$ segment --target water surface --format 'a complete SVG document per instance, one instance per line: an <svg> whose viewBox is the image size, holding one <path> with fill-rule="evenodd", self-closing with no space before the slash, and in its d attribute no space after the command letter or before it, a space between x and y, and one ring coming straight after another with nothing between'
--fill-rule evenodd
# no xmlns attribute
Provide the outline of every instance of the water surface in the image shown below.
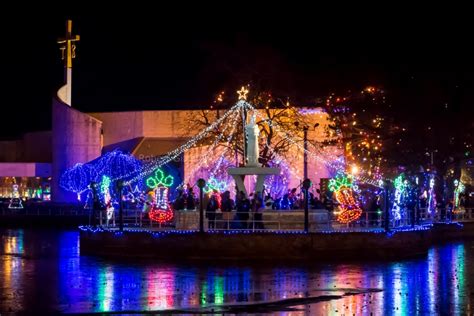
<svg viewBox="0 0 474 316"><path fill-rule="evenodd" d="M166 263L151 261L134 261L120 262L80 255L79 234L74 231L55 231L16 229L7 230L0 230L0 312L41 311L73 313L124 311L161 311L178 309L188 313L203 311L248 311L254 313L271 313L277 315L372 315L415 315L440 314L459 315L474 314L474 242L453 243L431 248L426 257L413 260L380 263L322 264L318 263L301 265L282 265L277 262L257 265L227 264Z"/></svg>

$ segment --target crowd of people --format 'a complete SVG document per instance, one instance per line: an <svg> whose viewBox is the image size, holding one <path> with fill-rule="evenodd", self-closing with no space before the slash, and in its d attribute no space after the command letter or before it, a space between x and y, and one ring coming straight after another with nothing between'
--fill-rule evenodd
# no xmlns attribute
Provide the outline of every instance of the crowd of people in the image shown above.
<svg viewBox="0 0 474 316"><path fill-rule="evenodd" d="M237 193L235 200L231 197L230 191L220 192L213 190L205 194L203 198L203 206L209 229L245 229L249 228L264 229L263 212L273 210L291 211L304 209L304 192L294 187L278 198L268 194L263 195L258 192L247 197L243 191ZM432 217L427 192L412 184L403 197L402 203L398 203L400 215L400 224L417 223L423 218L423 212L429 212ZM381 225L381 220L384 215L383 198L382 190L371 190L365 188L356 193L357 199L360 203L360 207L366 214L362 216L362 225L377 226ZM433 207L438 218L442 220L452 220L467 208L472 207L469 194L464 193L459 195L458 206L456 207L453 199L443 199L442 193L436 196L436 203ZM186 189L176 191L178 196L170 203L166 202L171 212L186 210L195 210L199 208L200 202L191 186ZM338 204L330 190L325 195L316 190L317 197L314 192L309 192L308 205L310 209L327 209L330 220L335 220ZM124 209L142 209L142 217L155 207L156 201L155 193L152 189L148 194L143 194L138 198L124 199ZM105 211L112 208L110 194L108 199L100 200L97 185L90 190L95 193L90 201L90 207L98 210ZM388 211L392 212L392 201ZM107 219L111 218L107 212ZM449 193L444 196L452 196Z"/></svg>
<svg viewBox="0 0 474 316"><path fill-rule="evenodd" d="M232 199L230 191L219 193L216 189L204 195L203 202L203 207L208 223L209 229L215 229L219 227L226 229L244 229L251 228L250 220L251 218L255 229L263 229L262 216L263 202L259 194L251 194L249 199L241 190L237 195L236 200ZM173 209L178 211L181 210L193 210L199 206L199 202L195 197L192 188L188 188L187 192L179 191L177 197L173 203ZM215 224L223 223L219 225Z"/></svg>
<svg viewBox="0 0 474 316"><path fill-rule="evenodd" d="M226 229L245 229L250 228L263 229L263 212L266 210L294 210L304 208L304 195L302 191L298 193L295 187L281 197L275 198L268 194L263 197L260 192L252 193L247 197L245 193L241 191L237 194L235 201L232 199L230 191L226 191L221 193L216 190L211 191L205 194L203 198L203 207L208 223L209 229L221 228ZM194 210L199 207L199 201L194 193L192 187L185 190L178 190L177 195L172 204L173 210L177 211L186 210ZM311 192L308 200L310 209L324 209L325 207L321 201Z"/></svg>

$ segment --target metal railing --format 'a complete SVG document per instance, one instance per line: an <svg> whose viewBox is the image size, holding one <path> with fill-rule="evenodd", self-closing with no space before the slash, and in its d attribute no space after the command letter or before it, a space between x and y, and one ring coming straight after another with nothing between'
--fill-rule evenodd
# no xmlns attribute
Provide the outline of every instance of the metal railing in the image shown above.
<svg viewBox="0 0 474 316"><path fill-rule="evenodd" d="M14 215L37 216L88 216L90 211L91 210L81 208L61 207L60 208L56 207L39 207L33 208L29 207L19 208L11 208L5 207L1 209L0 215Z"/></svg>
<svg viewBox="0 0 474 316"><path fill-rule="evenodd" d="M249 230L253 231L266 230L291 231L304 229L304 211L300 209L296 210L271 210L265 209L258 212L239 213L235 211L228 213L217 212L213 214L205 213L205 221L206 230ZM334 212L326 210L317 210L309 209L309 231L334 230L353 230L380 229L384 227L383 211L371 212L364 211L358 220L345 224L338 222L337 216ZM412 210L402 210L400 220L391 219L389 227L394 228L450 221L457 222L467 222L474 221L474 208L459 208L453 214L450 210L440 209L430 212L425 208ZM168 223L159 223L151 221L146 213L139 209L123 209L123 222L125 227L139 227L156 230L165 229L198 229L199 212L196 210L176 211L174 219ZM47 216L80 216L87 217L89 224L94 223L92 210L79 207L26 207L22 209L9 209L4 207L0 210L2 215ZM116 210L108 221L105 211L97 211L96 216L96 223L102 226L114 227L118 226L118 210ZM187 222L184 227L179 220ZM186 220L182 219L187 216Z"/></svg>

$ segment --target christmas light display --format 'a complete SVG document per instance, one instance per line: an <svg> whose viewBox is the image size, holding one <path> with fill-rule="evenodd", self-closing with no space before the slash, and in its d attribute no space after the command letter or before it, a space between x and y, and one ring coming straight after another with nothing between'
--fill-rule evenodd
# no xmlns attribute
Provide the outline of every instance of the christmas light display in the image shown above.
<svg viewBox="0 0 474 316"><path fill-rule="evenodd" d="M43 191L43 200L46 201L50 201L51 199L51 190L49 185L46 185Z"/></svg>
<svg viewBox="0 0 474 316"><path fill-rule="evenodd" d="M343 157L338 157L333 154L329 153L323 148L316 148L315 145L310 142L308 142L309 147L314 147L314 152L304 148L300 141L293 135L286 131L277 124L271 121L264 118L263 115L256 111L257 116L262 119L266 121L269 125L273 127L280 136L308 154L317 161L321 162L333 170L337 173L345 171L345 165ZM380 184L381 176L379 175L375 178L370 178L361 174L353 177L353 178L360 182L368 184L377 187L381 187ZM255 108L249 104L245 105L250 109L255 110Z"/></svg>
<svg viewBox="0 0 474 316"><path fill-rule="evenodd" d="M22 201L19 192L19 188L18 184L13 184L12 187L12 194L8 208L11 209L23 209Z"/></svg>
<svg viewBox="0 0 474 316"><path fill-rule="evenodd" d="M238 111L247 103L243 100L241 100L238 102L218 119L211 124L187 142L181 146L174 150L169 152L164 156L158 159L150 161L148 164L144 165L140 172L127 173L120 176L111 180L125 179L125 184L136 181L145 177L156 169L170 162L180 155L194 146L207 135L210 131L214 130L225 120L231 115L235 115L236 111Z"/></svg>
<svg viewBox="0 0 474 316"><path fill-rule="evenodd" d="M241 109L255 110L253 106L245 101L248 91L244 86L240 91L240 100L219 118L183 145L161 157L145 163L137 163L135 157L118 152L112 152L86 164L76 166L64 174L61 180L61 186L71 191L81 193L87 190L88 184L92 181L96 182L103 175L108 175L111 185L117 180L122 179L128 185L135 183L144 183L150 188L155 189L161 187L169 188L173 183L173 177L169 175L165 177L164 172L160 168L194 146L211 132L217 129L221 132L227 128L231 128L230 134L224 142L228 145L214 165L205 167L209 169L207 192L215 189L219 191L225 190L229 185L223 183L230 183L225 177L218 175L231 145L229 145L234 138L234 132L240 117ZM308 144L316 150L308 150L304 148L299 137L290 134L283 128L270 120L263 118L283 138L306 152L318 161L322 162L334 170L340 171L345 169L344 158L336 156L322 148L317 148L312 143ZM269 177L264 184L269 192L275 196L283 194L287 189L289 181L289 176L285 174ZM336 195L346 202L346 210L351 211L351 214L357 214L359 209L350 210L358 204L351 200L353 187L351 187L351 195L345 198L341 195L346 191L341 189ZM219 133L215 138L213 143L209 148L208 152L213 154L216 145L221 143L224 133ZM358 175L353 178L365 183L378 186L378 181ZM275 156L277 160L269 162L269 164L279 164L283 174L284 169L297 175L297 172L292 172L291 167L283 168L283 160ZM226 124L223 128L217 127L226 119L231 119L231 124ZM341 220L348 221L359 216L352 215L345 219L341 216ZM109 193L113 201L119 197L114 197L115 191L111 189ZM163 193L161 189L156 195L156 199L161 199ZM206 162L211 155L203 155L202 159ZM146 177L153 172L154 176ZM168 200L168 194L164 194ZM162 212L167 210L161 208ZM258 111L255 112L260 115Z"/></svg>
<svg viewBox="0 0 474 316"><path fill-rule="evenodd" d="M408 185L406 180L404 180L404 175L400 174L394 181L395 192L394 195L394 200L391 212L394 220L400 220L401 218L403 205L402 204L402 200L403 196L405 196Z"/></svg>
<svg viewBox="0 0 474 316"><path fill-rule="evenodd" d="M456 179L455 181L454 179L454 202L453 213L458 214L463 212L465 210L460 207L460 194L464 192L465 188L464 184L460 181Z"/></svg>
<svg viewBox="0 0 474 316"><path fill-rule="evenodd" d="M228 183L232 182L232 178L228 175L227 170L230 167L235 167L235 165L230 163L226 156L229 152L231 143L234 137L234 132L240 119L240 113L236 110L234 115L231 119L230 123L223 127L219 135L215 139L213 143L209 146L204 154L202 154L199 160L195 165L189 175L186 183L195 183L200 178L210 179L212 176ZM226 140L222 145L224 149L214 165L209 166L208 160L215 155L218 149L217 147L230 125L232 127ZM183 188L185 184L184 180L178 187Z"/></svg>
<svg viewBox="0 0 474 316"><path fill-rule="evenodd" d="M173 185L174 179L170 174L166 176L162 170L158 168L154 171L154 176L147 178L146 183L149 188L152 188L154 193L153 198L153 206L149 213L149 217L150 219L159 223L164 223L170 221L173 217L173 212L170 207L168 199L169 187Z"/></svg>
<svg viewBox="0 0 474 316"><path fill-rule="evenodd" d="M353 195L352 187L353 185L353 180L351 176L347 176L341 173L338 173L335 178L331 179L328 186L329 190L333 192L341 210L338 216L337 220L341 223L349 223L358 219L361 215L362 211L358 203Z"/></svg>
<svg viewBox="0 0 474 316"><path fill-rule="evenodd" d="M435 184L435 180L434 177L432 177L429 182L428 201L428 213L431 214L435 213L436 211L436 195L434 189Z"/></svg>
<svg viewBox="0 0 474 316"><path fill-rule="evenodd" d="M290 182L290 173L298 179L302 181L301 177L295 175L292 171L288 164L285 160L279 160L269 162L269 167L276 168L280 168L280 174L276 175L271 175L266 177L264 182L265 188L265 194L269 194L273 197L280 197L284 195L288 191L288 187Z"/></svg>
<svg viewBox="0 0 474 316"><path fill-rule="evenodd" d="M119 150L115 150L85 164L77 164L73 167L67 170L61 175L60 182L60 186L66 190L71 191L80 195L89 190L89 186L92 181L98 183L102 181L102 176L106 175L112 183L114 179L124 175L139 172L142 167L142 162L131 155L123 153ZM114 190L111 193L113 201L119 198L114 196ZM128 179L126 175L124 179Z"/></svg>
<svg viewBox="0 0 474 316"><path fill-rule="evenodd" d="M249 90L243 86L242 86L240 90L237 91L239 101L240 100L247 100L247 95L249 92Z"/></svg>
<svg viewBox="0 0 474 316"><path fill-rule="evenodd" d="M205 193L208 193L214 190L218 191L219 192L224 192L227 188L228 184L224 181L220 181L213 177L211 177L206 183L206 185L203 190L204 190Z"/></svg>
<svg viewBox="0 0 474 316"><path fill-rule="evenodd" d="M273 127L277 133L281 135L285 140L290 142L300 149L307 153L313 158L318 161L324 164L333 170L337 173L345 171L345 165L343 157L338 157L333 154L328 152L325 148L321 147L317 147L311 142L306 143L314 149L312 150L305 149L301 142L297 140L297 136L293 135L286 130L270 120L265 119L262 114L257 111L256 113L258 117L266 121L269 125ZM369 176L374 176L372 177L364 176L363 174L359 174L353 177L353 178L359 182L365 183L377 187L381 187L380 180L382 180L382 176L378 173L369 173ZM253 106L247 103L246 105L249 109L256 110Z"/></svg>
<svg viewBox="0 0 474 316"><path fill-rule="evenodd" d="M60 186L65 189L79 194L85 190L91 182L97 177L97 173L95 172L95 168L88 164L84 164L78 163L71 168L65 171L62 175L60 179Z"/></svg>
<svg viewBox="0 0 474 316"><path fill-rule="evenodd" d="M169 175L165 177L164 172L159 168L155 170L154 175L154 176L147 178L146 181L147 186L151 189L155 189L159 186L169 187L173 185L174 179L171 175Z"/></svg>
<svg viewBox="0 0 474 316"><path fill-rule="evenodd" d="M376 229L346 229L338 231L332 230L326 230L318 231L318 233L328 235L334 235L339 236L343 234L372 234L376 235L383 234L390 237L398 233L409 232L430 231L434 226L429 224L427 225L422 225L411 228L395 228L388 232L384 228ZM301 230L275 230L271 229L259 230L240 230L210 230L206 232L206 234L213 235L244 235L253 234L257 232L260 234L277 235L304 235L309 233ZM140 228L136 229L128 229L127 233L134 234L148 234L157 237L180 235L187 235L198 234L199 230L171 230L157 231ZM123 232L106 228L107 227L80 226L78 227L82 232L93 233L106 233L118 236L123 235ZM463 225L459 223L446 224L460 227Z"/></svg>
<svg viewBox="0 0 474 316"><path fill-rule="evenodd" d="M104 196L107 193L109 193L109 190L111 182L110 177L104 175L103 174L102 179L100 186L100 191Z"/></svg>
<svg viewBox="0 0 474 316"><path fill-rule="evenodd" d="M35 190L35 192L34 196L39 199L43 199L43 192L42 188L39 188Z"/></svg>
<svg viewBox="0 0 474 316"><path fill-rule="evenodd" d="M100 187L100 191L106 211L107 225L109 220L111 220L114 216L115 211L112 202L112 198L110 193L110 189L111 181L109 177L104 175L101 182Z"/></svg>
<svg viewBox="0 0 474 316"><path fill-rule="evenodd" d="M123 153L119 150L115 150L85 164L77 164L63 173L60 179L60 186L69 191L76 192L78 201L85 201L85 208L91 207L92 196L89 185L93 182L101 184L98 191L100 202L106 207L107 219L110 220L114 215L114 203L116 206L120 198L118 190L112 190L114 183L113 178L119 175L134 172L138 172L141 168L142 162L131 155Z"/></svg>

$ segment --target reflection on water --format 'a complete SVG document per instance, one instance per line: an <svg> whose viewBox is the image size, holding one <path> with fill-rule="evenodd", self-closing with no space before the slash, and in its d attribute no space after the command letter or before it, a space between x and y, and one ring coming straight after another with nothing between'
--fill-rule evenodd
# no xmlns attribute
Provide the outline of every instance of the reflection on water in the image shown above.
<svg viewBox="0 0 474 316"><path fill-rule="evenodd" d="M305 305L293 306L292 315L333 315L340 314L375 315L440 314L461 315L474 313L474 242L451 244L432 248L426 258L391 263L319 264L300 266L280 266L276 263L256 266L171 264L149 262L125 262L117 263L79 255L79 241L77 232L60 231L20 230L0 230L1 243L0 248L0 311L35 311L44 310L66 312L88 312L162 310L181 308L216 308L226 305L247 304L326 295L346 295L339 298ZM361 289L382 289L378 292L350 293ZM290 312L272 310L278 315Z"/></svg>

